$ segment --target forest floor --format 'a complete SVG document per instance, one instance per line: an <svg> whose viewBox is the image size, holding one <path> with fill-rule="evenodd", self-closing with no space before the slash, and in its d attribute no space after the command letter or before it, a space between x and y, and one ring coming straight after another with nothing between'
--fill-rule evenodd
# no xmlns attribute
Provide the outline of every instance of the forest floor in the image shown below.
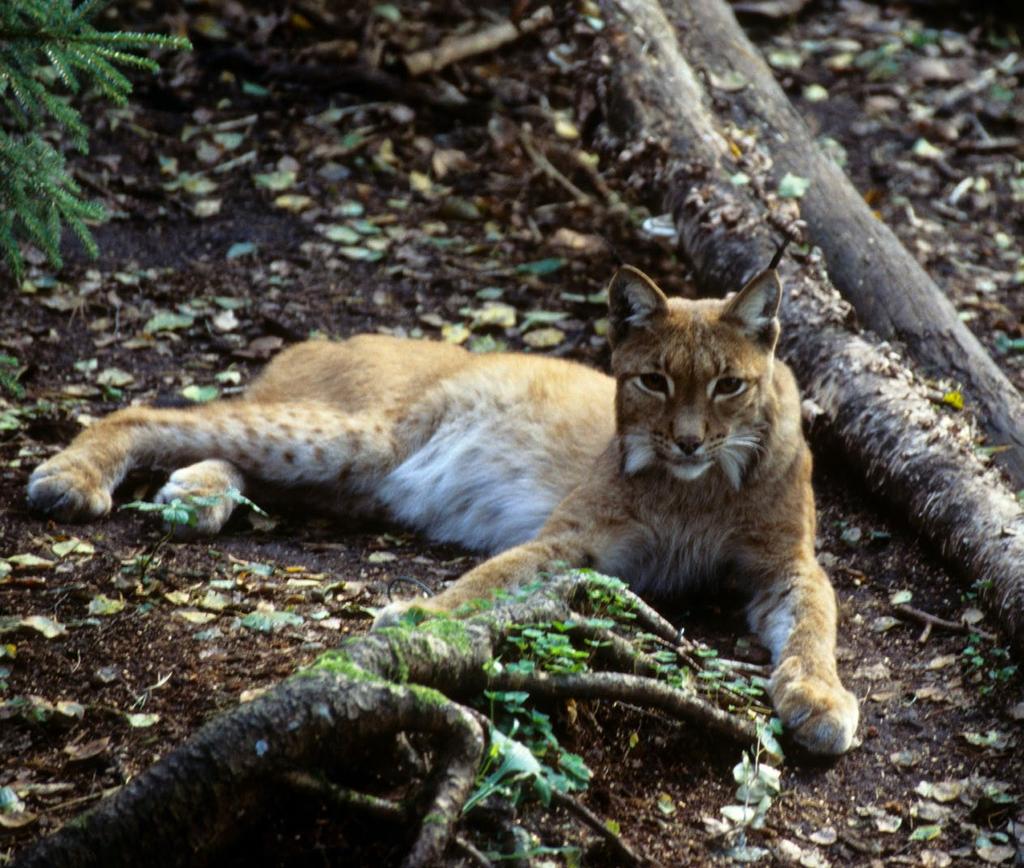
<svg viewBox="0 0 1024 868"><path fill-rule="evenodd" d="M187 31L197 50L166 60L162 76L139 81L131 106L110 111L91 105L92 153L70 160L76 177L114 213L96 233L103 253L97 262L74 253L57 273L36 261L23 285L4 291L0 351L14 358L22 393L0 395L0 780L24 803L25 811L0 813L0 865L147 767L213 716L294 672L345 636L364 632L395 577L413 577L437 589L476 562L459 550L429 545L395 527L360 527L300 512L241 515L217 539L173 544L151 517L123 508L101 522L71 528L28 513L23 492L31 468L66 444L80 427L126 403L201 399L238 393L279 348L311 336L339 338L366 331L458 341L481 353L507 347L606 365L602 290L620 260L639 266L673 293L693 293L670 243L642 231L660 203L603 131L591 46L602 21L589 2L541 33L412 84L397 62L403 53L489 21L482 4L350 4L261 4L137 4L119 26ZM933 629L895 618L892 596L906 590L917 608L976 630L995 632L964 585L900 522L867 496L839 459L819 454L815 485L820 511L819 554L840 594L840 672L861 701L860 746L832 763L814 762L794 752L782 776L782 794L750 840L780 864L1010 864L1024 859L1024 683L999 636ZM792 98L849 172L856 185L935 278L1018 386L1024 388L1024 56L1018 23L906 6L820 0L794 21L749 24ZM739 748L628 705L591 706L571 714L552 707L560 737L595 773L583 800L640 852L667 866L719 860L714 820L730 800ZM260 817L237 864L325 865L354 860L371 837L375 864L389 864L402 855L410 831L379 825L341 835L326 811L282 805L269 823ZM586 865L609 861L570 816L526 805L520 816L538 846L582 848ZM732 657L744 629L732 614L677 601L667 614ZM141 477L122 488L119 505L151 495L160 480ZM572 864L574 856L551 852L537 864Z"/></svg>

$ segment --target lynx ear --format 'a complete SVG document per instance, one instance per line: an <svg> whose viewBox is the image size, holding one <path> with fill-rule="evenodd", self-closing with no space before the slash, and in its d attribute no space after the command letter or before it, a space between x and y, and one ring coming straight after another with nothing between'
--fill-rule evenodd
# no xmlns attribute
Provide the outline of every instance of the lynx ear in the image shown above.
<svg viewBox="0 0 1024 868"><path fill-rule="evenodd" d="M665 295L649 277L639 270L630 266L623 266L614 276L608 288L609 306L609 340L614 345L627 336L631 329L647 327L666 314L668 302Z"/></svg>
<svg viewBox="0 0 1024 868"><path fill-rule="evenodd" d="M739 326L748 337L769 349L773 349L778 338L780 328L777 316L781 300L782 288L777 272L774 268L769 268L755 276L734 296L728 301L722 315L722 319L732 322Z"/></svg>

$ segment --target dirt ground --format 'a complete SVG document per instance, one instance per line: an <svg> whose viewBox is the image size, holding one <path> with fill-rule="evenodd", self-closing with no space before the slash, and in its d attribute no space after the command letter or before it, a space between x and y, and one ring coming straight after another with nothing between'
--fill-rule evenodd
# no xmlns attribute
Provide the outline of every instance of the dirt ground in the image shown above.
<svg viewBox="0 0 1024 868"><path fill-rule="evenodd" d="M24 285L3 290L0 351L15 358L21 393L0 394L0 781L25 804L23 813L0 813L0 865L147 767L216 714L283 678L347 635L365 631L394 577L414 577L436 589L475 563L461 551L428 545L394 527L356 527L296 511L236 518L220 538L172 544L152 518L123 508L99 523L71 528L27 513L23 491L29 472L92 420L126 403L202 399L239 392L277 349L312 335L339 338L365 331L460 341L481 352L507 347L606 364L601 290L620 260L642 267L671 292L693 293L669 244L642 231L659 198L593 144L601 139L600 101L585 87L600 10L585 1L540 34L411 85L397 58L507 10L492 4L266 4L136 3L117 26L189 32L197 50L166 60L162 76L139 81L131 107L107 111L91 104L92 153L70 161L80 182L109 206L114 219L95 231L103 253L95 263L72 251L59 273L36 261ZM861 746L833 763L815 762L792 751L764 830L749 834L767 864L1012 864L1024 861L1023 682L1000 637L934 629L895 618L891 595L909 590L914 607L985 633L996 630L975 606L975 595L861 488L839 458L819 454L815 481L820 510L819 553L841 597L840 667L862 704ZM796 103L845 165L859 189L939 282L1018 386L1024 388L1024 62L1019 23L948 7L820 0L793 21L748 23ZM723 860L714 820L731 798L738 751L661 717L625 706L592 707L571 718L555 709L561 739L595 771L584 801L639 851L667 866ZM326 811L284 800L272 817L259 819L239 865L391 864L401 857L407 833L385 826L337 826ZM565 846L582 848L585 865L610 860L573 818L533 806L521 812L542 864L577 864ZM729 623L702 613L689 629L729 655L736 653ZM140 478L123 487L120 504L150 495L157 480ZM669 613L680 624L690 615L682 601Z"/></svg>

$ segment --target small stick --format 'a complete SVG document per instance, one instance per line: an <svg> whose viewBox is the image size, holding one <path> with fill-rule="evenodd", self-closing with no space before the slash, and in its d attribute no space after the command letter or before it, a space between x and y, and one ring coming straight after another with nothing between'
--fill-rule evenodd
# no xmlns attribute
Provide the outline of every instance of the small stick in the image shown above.
<svg viewBox="0 0 1024 868"><path fill-rule="evenodd" d="M524 130L519 135L520 142L525 151L538 169L544 174L561 186L574 197L579 204L588 204L592 198L574 184L558 170L542 152L535 147L529 133Z"/></svg>
<svg viewBox="0 0 1024 868"><path fill-rule="evenodd" d="M997 638L995 634L962 622L957 622L944 619L905 604L899 604L894 607L894 611L900 616L907 620L915 621L926 626L926 630L922 635L921 642L925 641L930 633L930 628L938 628L958 633L973 633L991 641Z"/></svg>
<svg viewBox="0 0 1024 868"><path fill-rule="evenodd" d="M493 864L481 851L468 841L460 836L455 836L452 841L450 847L459 852L470 862L483 868L492 868Z"/></svg>
<svg viewBox="0 0 1024 868"><path fill-rule="evenodd" d="M405 806L387 799L341 787L331 782L322 780L306 772L297 771L284 774L281 778L293 789L311 794L330 804L334 808L362 810L377 818L402 823L409 821L410 815Z"/></svg>
<svg viewBox="0 0 1024 868"><path fill-rule="evenodd" d="M633 865L647 864L648 860L639 856L593 812L579 801L554 789L551 792L551 800L554 804L567 810L598 834L614 849L623 860Z"/></svg>
<svg viewBox="0 0 1024 868"><path fill-rule="evenodd" d="M403 59L409 74L414 77L440 70L458 61L495 50L523 36L544 28L553 22L554 16L550 6L543 6L528 18L523 20L517 25L511 21L506 20L466 35L445 39L436 47L406 54Z"/></svg>

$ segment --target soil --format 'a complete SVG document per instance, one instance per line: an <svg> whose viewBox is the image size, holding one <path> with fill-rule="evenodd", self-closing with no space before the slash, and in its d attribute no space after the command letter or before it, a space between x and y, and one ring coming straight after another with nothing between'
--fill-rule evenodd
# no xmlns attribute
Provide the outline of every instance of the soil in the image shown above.
<svg viewBox="0 0 1024 868"><path fill-rule="evenodd" d="M4 619L0 661L0 785L16 791L28 811L0 831L0 864L147 768L211 717L281 680L347 635L362 633L400 576L439 588L476 562L459 550L430 545L393 527L356 527L296 510L240 516L215 540L171 542L153 517L126 508L95 524L70 528L28 513L23 492L31 468L66 444L80 426L128 402L179 401L238 392L278 348L313 335L339 338L365 331L466 341L473 348L553 352L600 366L607 362L599 294L619 261L635 263L673 293L693 294L671 245L640 230L658 194L616 171L616 154L592 152L601 130L598 100L581 86L598 20L560 11L554 27L411 86L396 59L507 11L488 4L290 4L137 4L109 26L188 31L196 51L166 59L160 77L139 79L131 106L112 110L88 102L92 152L70 158L77 179L110 208L113 220L95 230L102 256L90 262L72 245L60 271L36 260L24 284L5 291L0 350L19 359L21 394L0 397L0 558L22 555L0 579L0 613L51 620L17 628ZM994 633L965 587L831 455L819 455L815 484L820 510L819 552L841 599L840 669L861 702L860 746L832 763L789 752L780 796L748 843L779 864L1007 864L1024 858L1022 681L1001 640L899 620L891 596L909 590L914 608ZM1017 385L1024 388L1022 225L1024 221L1024 74L1016 25L975 10L820 0L793 21L750 24L798 107L844 157L855 184L944 288ZM668 866L722 860L718 809L732 802L739 749L635 707L592 705L555 713L560 737L595 773L582 802L618 826L632 848ZM405 835L384 824L339 826L326 810L281 795L230 864L397 864ZM585 865L612 861L578 820L535 804L519 809L541 864L576 864L561 847L581 847ZM682 600L670 616L729 656L737 654L737 621L716 610L690 613ZM152 494L159 479L132 478L117 495L121 506ZM299 616L272 628L247 614L273 612ZM985 85L947 105L951 92L985 74ZM557 168L558 180L531 156L524 139ZM372 65L384 75L353 75Z"/></svg>

